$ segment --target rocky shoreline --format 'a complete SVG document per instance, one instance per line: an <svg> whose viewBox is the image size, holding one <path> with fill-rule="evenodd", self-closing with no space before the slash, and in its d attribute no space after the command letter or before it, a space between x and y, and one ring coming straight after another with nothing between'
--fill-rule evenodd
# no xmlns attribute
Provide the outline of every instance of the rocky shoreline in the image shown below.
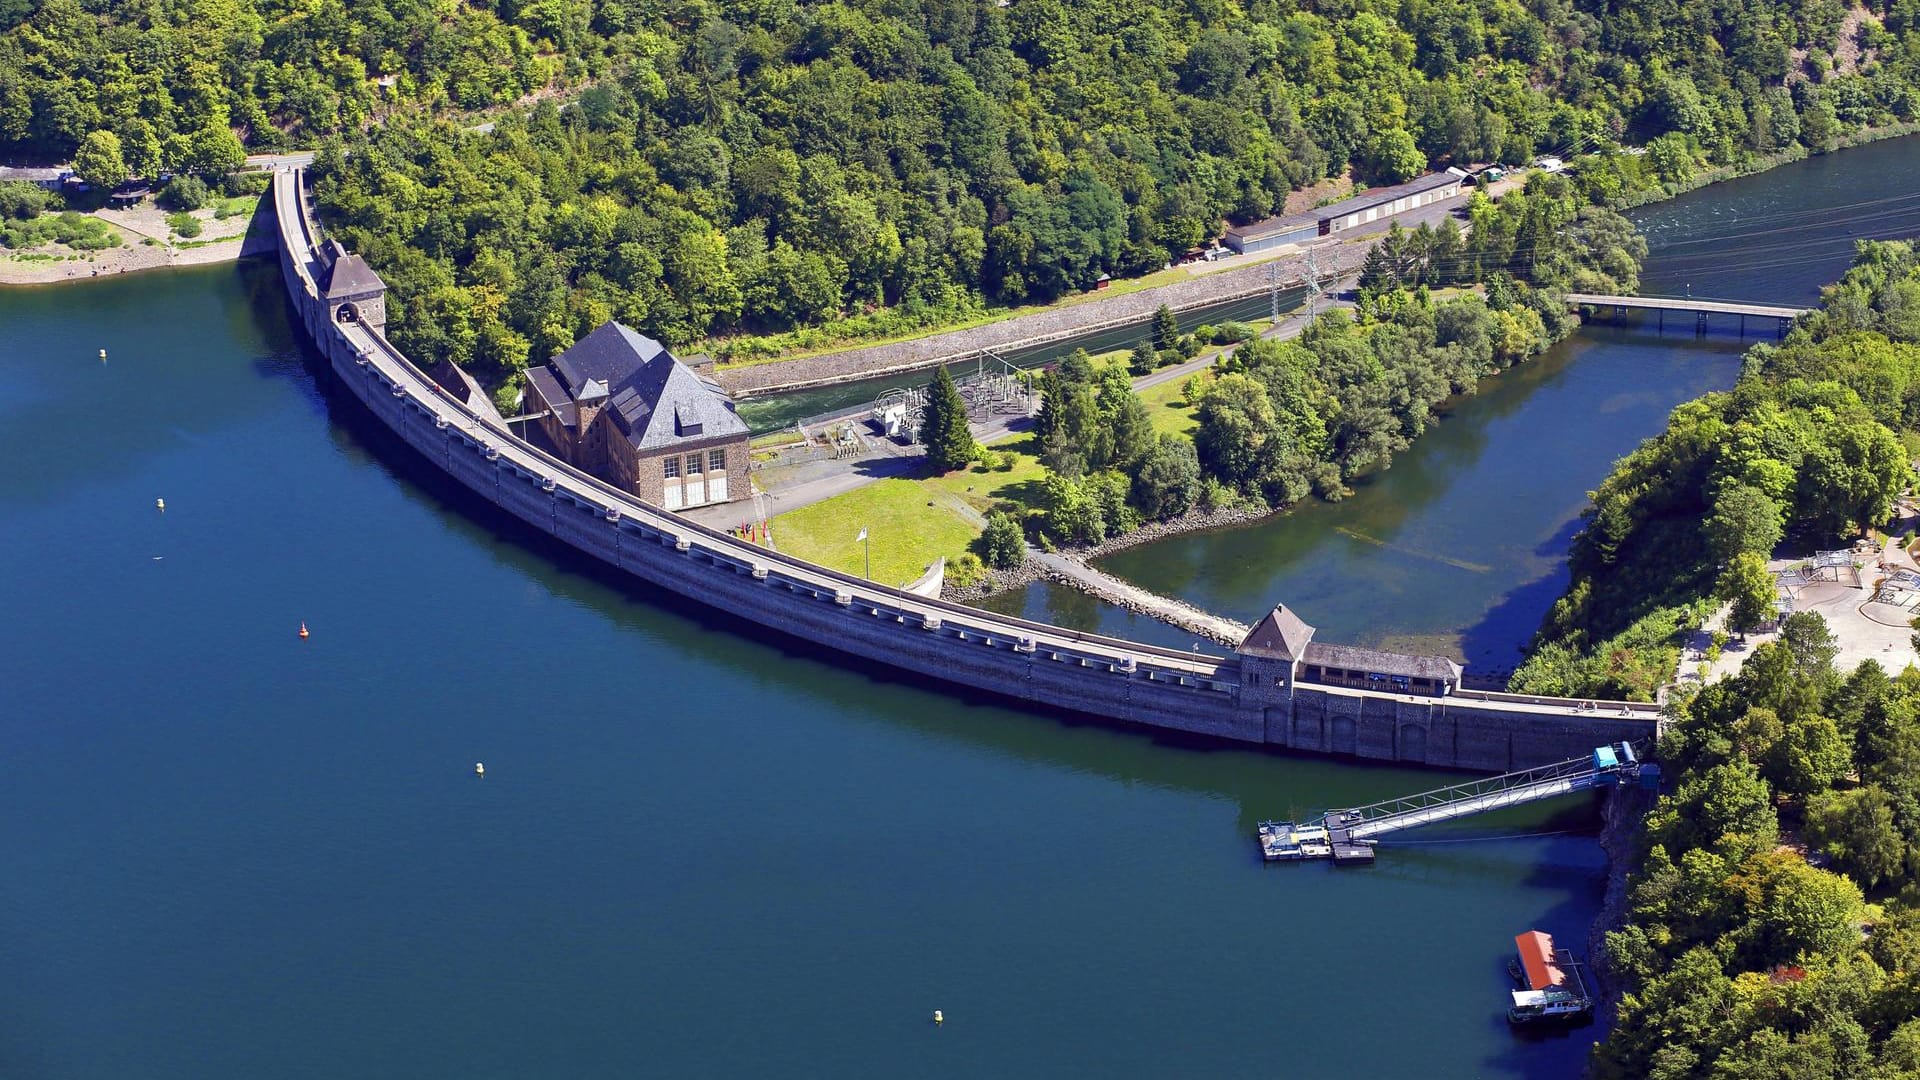
<svg viewBox="0 0 1920 1080"><path fill-rule="evenodd" d="M1602 907L1588 931L1587 955L1596 986L1596 1016L1609 1025L1627 988L1618 974L1613 971L1605 949L1605 935L1624 926L1629 897L1628 878L1638 864L1637 856L1642 822L1654 805L1656 794L1636 786L1624 786L1611 789L1606 796L1602 812L1603 824L1599 841L1608 859L1608 876Z"/></svg>
<svg viewBox="0 0 1920 1080"><path fill-rule="evenodd" d="M131 210L99 210L92 215L110 223L123 239L121 246L88 252L70 252L56 247L56 253L33 251L14 254L0 249L0 287L59 284L154 270L232 262L245 258L273 254L278 244L270 206L264 198L255 214L215 220L209 211L196 213L206 231L203 239L176 243L163 212L148 205Z"/></svg>

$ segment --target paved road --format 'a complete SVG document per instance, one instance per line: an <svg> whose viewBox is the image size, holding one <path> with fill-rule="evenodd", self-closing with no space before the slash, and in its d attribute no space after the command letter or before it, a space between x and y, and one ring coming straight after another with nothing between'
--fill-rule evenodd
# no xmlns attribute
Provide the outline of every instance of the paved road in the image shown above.
<svg viewBox="0 0 1920 1080"><path fill-rule="evenodd" d="M271 171L281 169L305 168L311 164L315 156L315 151L296 151L287 153L249 155L246 159L246 167L250 169Z"/></svg>
<svg viewBox="0 0 1920 1080"><path fill-rule="evenodd" d="M1216 354L1201 357L1158 370L1133 380L1133 387L1137 392L1172 381L1179 380L1213 366L1236 352L1238 345L1226 347ZM1303 309L1285 317L1278 323L1261 333L1262 338L1284 341L1299 336L1310 321L1310 315ZM1350 309L1355 306L1352 300L1342 296L1316 305L1316 314L1337 308ZM1355 279L1349 279L1333 287L1341 288Z"/></svg>

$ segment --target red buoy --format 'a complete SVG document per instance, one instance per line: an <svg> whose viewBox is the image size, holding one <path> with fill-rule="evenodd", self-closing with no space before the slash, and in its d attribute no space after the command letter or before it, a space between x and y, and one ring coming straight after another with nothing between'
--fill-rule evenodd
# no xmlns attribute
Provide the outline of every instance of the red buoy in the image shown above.
<svg viewBox="0 0 1920 1080"><path fill-rule="evenodd" d="M300 638L305 639L309 637L310 633L305 623L301 622L298 634Z"/></svg>

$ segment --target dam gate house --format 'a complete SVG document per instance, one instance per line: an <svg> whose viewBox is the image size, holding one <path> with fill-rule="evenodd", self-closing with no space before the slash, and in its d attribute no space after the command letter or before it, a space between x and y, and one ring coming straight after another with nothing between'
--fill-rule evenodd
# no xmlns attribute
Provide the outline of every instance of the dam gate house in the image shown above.
<svg viewBox="0 0 1920 1080"><path fill-rule="evenodd" d="M749 430L722 389L675 358L661 343L610 320L555 357L549 365L528 369L528 411L539 416L540 431L560 458L654 505L673 510L732 501L749 496Z"/></svg>
<svg viewBox="0 0 1920 1080"><path fill-rule="evenodd" d="M1256 686L1262 674L1289 693L1296 685L1312 684L1399 694L1442 697L1451 694L1460 684L1464 668L1446 657L1402 654L1354 646L1314 642L1315 629L1282 604L1252 629L1238 649L1244 669L1253 674Z"/></svg>

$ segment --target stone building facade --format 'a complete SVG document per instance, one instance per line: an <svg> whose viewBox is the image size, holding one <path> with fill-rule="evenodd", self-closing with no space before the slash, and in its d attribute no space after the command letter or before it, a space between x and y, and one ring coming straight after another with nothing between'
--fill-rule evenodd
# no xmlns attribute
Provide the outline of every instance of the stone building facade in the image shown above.
<svg viewBox="0 0 1920 1080"><path fill-rule="evenodd" d="M347 252L336 240L326 244L328 256L324 278L319 283L330 317L337 322L358 322L378 330L383 328L386 321L385 286L383 281L359 255Z"/></svg>
<svg viewBox="0 0 1920 1080"><path fill-rule="evenodd" d="M673 511L749 497L749 430L725 392L674 357L663 345L618 323L608 321L543 367L529 369L527 412L545 415L538 421L543 436L564 460L654 505Z"/></svg>

